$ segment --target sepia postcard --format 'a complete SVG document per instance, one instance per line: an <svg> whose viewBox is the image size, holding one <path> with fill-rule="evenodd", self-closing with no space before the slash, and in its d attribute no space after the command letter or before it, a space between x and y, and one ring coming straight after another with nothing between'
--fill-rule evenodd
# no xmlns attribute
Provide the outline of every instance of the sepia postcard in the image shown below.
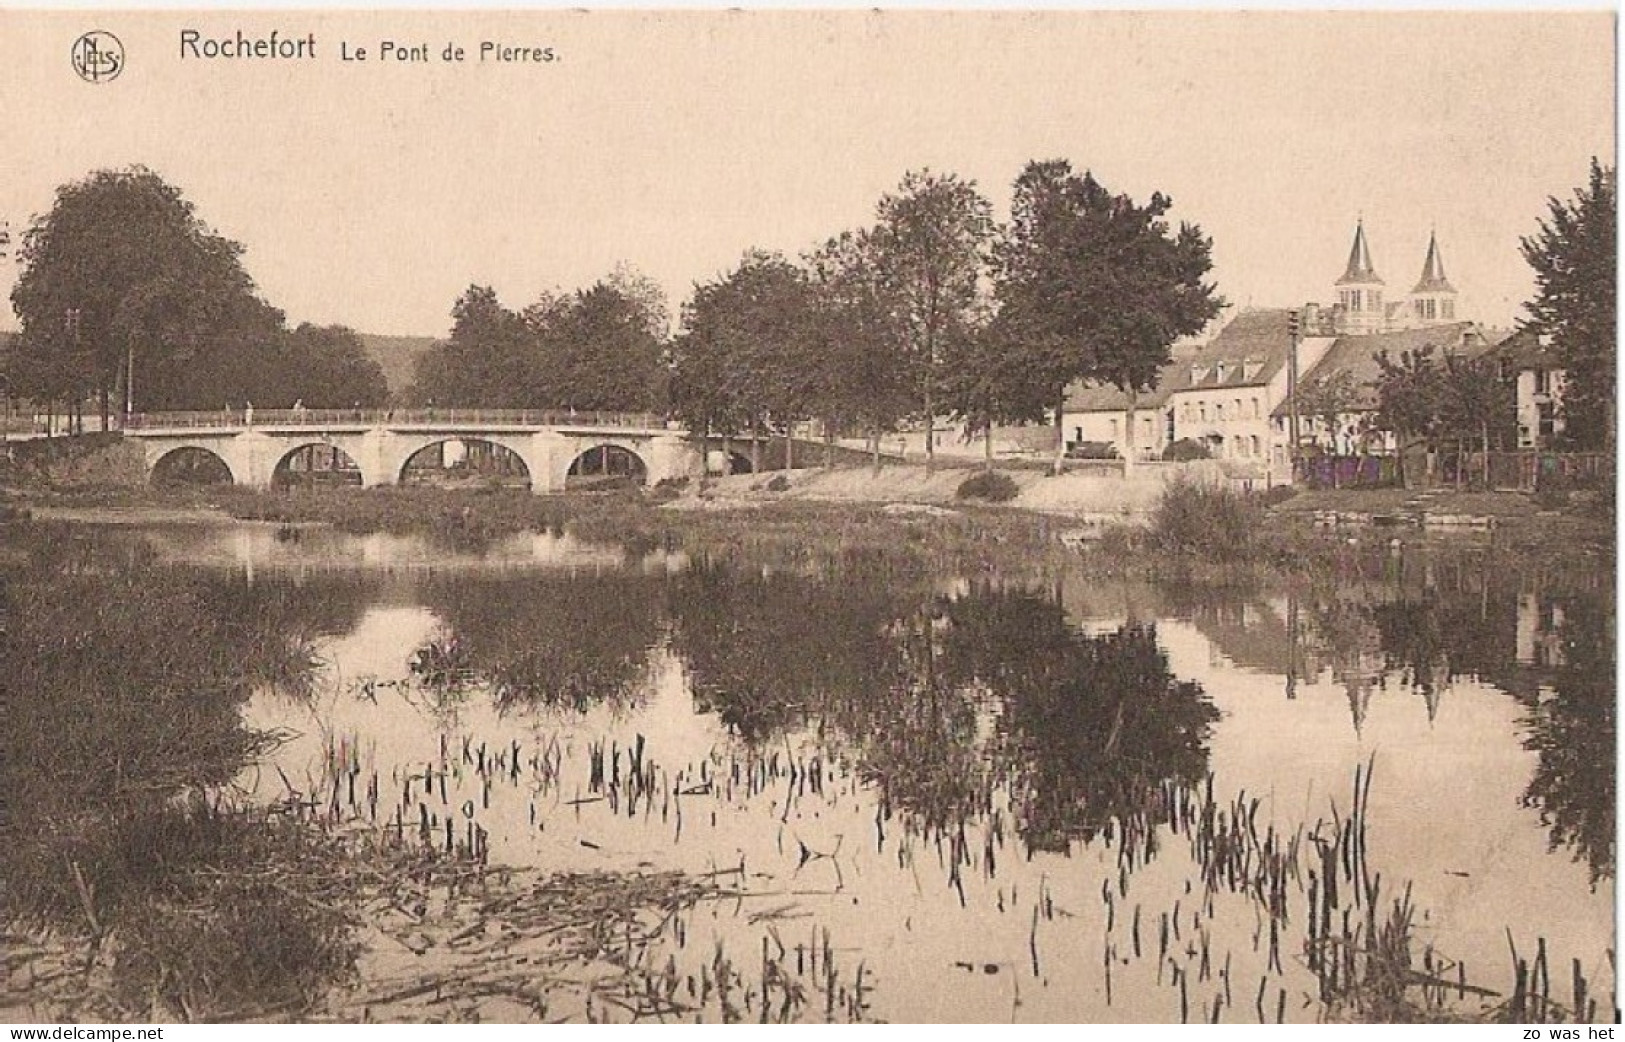
<svg viewBox="0 0 1625 1042"><path fill-rule="evenodd" d="M586 10L197 10L0 10L0 663L0 899L5 964L0 1019L46 1038L162 1038L162 1024L1523 1024L1524 1038L1611 1038L1616 1028L1616 13L1611 11Z"/></svg>

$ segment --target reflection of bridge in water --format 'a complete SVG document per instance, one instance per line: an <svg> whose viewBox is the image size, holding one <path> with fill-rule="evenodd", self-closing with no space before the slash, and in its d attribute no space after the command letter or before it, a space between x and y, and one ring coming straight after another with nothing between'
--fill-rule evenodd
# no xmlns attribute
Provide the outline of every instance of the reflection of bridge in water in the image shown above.
<svg viewBox="0 0 1625 1042"><path fill-rule="evenodd" d="M682 571L689 563L685 553L659 550L638 554L613 546L583 541L567 533L519 532L466 547L428 536L379 533L356 535L321 526L280 526L266 523L242 522L223 525L164 525L146 529L145 538L160 560L173 564L241 572L251 579L264 575L296 580L325 575L368 575L383 578L411 579L421 577L552 573L572 576L629 573L658 576Z"/></svg>
<svg viewBox="0 0 1625 1042"><path fill-rule="evenodd" d="M148 476L176 453L205 453L225 468L234 484L265 488L321 455L324 470L355 475L363 487L400 484L412 464L437 447L455 443L498 446L518 459L534 492L562 490L571 477L610 476L648 483L700 474L705 454L684 428L652 414L630 413L449 409L357 410L228 410L134 415L125 425L124 435L143 444Z"/></svg>

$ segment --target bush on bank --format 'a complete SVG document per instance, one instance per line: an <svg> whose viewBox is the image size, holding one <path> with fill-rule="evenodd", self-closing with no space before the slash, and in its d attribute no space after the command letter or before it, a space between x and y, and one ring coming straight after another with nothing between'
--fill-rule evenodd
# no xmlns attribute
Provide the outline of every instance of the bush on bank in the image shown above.
<svg viewBox="0 0 1625 1042"><path fill-rule="evenodd" d="M1226 486L1180 479L1170 483L1163 492L1153 513L1148 542L1156 550L1183 555L1197 555L1214 560L1233 560L1251 557L1260 549L1265 507L1260 496L1234 490Z"/></svg>
<svg viewBox="0 0 1625 1042"><path fill-rule="evenodd" d="M1015 498L1019 492L1019 488L1013 479L1007 475L997 471L982 471L964 480L958 487L955 494L959 500L980 500L988 502L1007 502Z"/></svg>

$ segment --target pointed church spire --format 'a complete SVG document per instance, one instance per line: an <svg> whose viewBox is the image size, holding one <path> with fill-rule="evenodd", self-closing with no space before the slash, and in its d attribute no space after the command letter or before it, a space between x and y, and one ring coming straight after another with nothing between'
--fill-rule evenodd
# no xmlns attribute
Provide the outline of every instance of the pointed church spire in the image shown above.
<svg viewBox="0 0 1625 1042"><path fill-rule="evenodd" d="M1336 285L1357 284L1382 284L1383 280L1376 273L1372 264L1363 228L1363 217L1358 223L1346 270Z"/></svg>
<svg viewBox="0 0 1625 1042"><path fill-rule="evenodd" d="M1416 286L1412 291L1413 294L1436 292L1456 292L1445 276L1436 240L1436 234L1432 232L1422 275Z"/></svg>

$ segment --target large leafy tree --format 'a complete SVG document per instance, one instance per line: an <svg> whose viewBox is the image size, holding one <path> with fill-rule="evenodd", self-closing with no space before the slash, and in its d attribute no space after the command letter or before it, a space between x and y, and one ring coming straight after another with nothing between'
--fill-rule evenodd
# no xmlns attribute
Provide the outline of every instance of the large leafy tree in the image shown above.
<svg viewBox="0 0 1625 1042"><path fill-rule="evenodd" d="M410 396L415 402L495 408L543 408L589 410L641 410L653 408L663 395L665 310L659 290L623 267L590 288L563 295L546 295L521 312L506 308L490 286L471 285L454 304L452 337L419 359Z"/></svg>
<svg viewBox="0 0 1625 1042"><path fill-rule="evenodd" d="M882 196L872 240L900 337L897 347L913 377L920 416L927 428L925 444L928 466L934 459L934 425L941 402L940 388L945 349L967 324L976 310L994 231L990 205L973 183L953 175L918 171L906 174L896 191Z"/></svg>
<svg viewBox="0 0 1625 1042"><path fill-rule="evenodd" d="M1433 344L1424 344L1419 349L1402 351L1397 360L1382 350L1376 357L1380 375L1375 384L1378 400L1378 409L1374 421L1379 429L1394 432L1397 444L1401 478L1408 486L1409 477L1405 463L1407 450L1424 444L1431 455L1443 431L1448 388L1443 367L1439 364Z"/></svg>
<svg viewBox="0 0 1625 1042"><path fill-rule="evenodd" d="M903 337L881 265L877 236L871 230L848 231L828 240L805 258L814 293L818 327L817 352L809 361L815 371L813 378L816 407L828 430L856 430L866 434L878 464L881 435L894 429L911 410L915 392L906 358L895 349Z"/></svg>
<svg viewBox="0 0 1625 1042"><path fill-rule="evenodd" d="M658 321L639 300L603 280L548 309L539 330L539 371L532 375L532 401L554 407L582 410L645 410L653 407L663 380L662 364L663 342L655 330Z"/></svg>
<svg viewBox="0 0 1625 1042"><path fill-rule="evenodd" d="M964 424L967 440L979 434L983 441L986 467L993 466L992 434L995 424L1043 420L1050 402L1048 385L1037 370L1029 366L1020 345L1007 342L1008 327L995 323L982 323L970 328L962 327L948 343L944 396L954 416Z"/></svg>
<svg viewBox="0 0 1625 1042"><path fill-rule="evenodd" d="M319 326L304 323L282 336L278 368L267 373L268 378L253 400L272 406L285 406L299 401L309 408L337 409L381 406L388 397L388 386L380 365L368 355L360 339L354 331L342 326Z"/></svg>
<svg viewBox="0 0 1625 1042"><path fill-rule="evenodd" d="M1526 306L1536 328L1550 335L1566 371L1562 406L1567 437L1579 446L1612 450L1615 443L1616 274L1617 266L1615 169L1592 160L1588 185L1577 190L1572 200L1549 199L1548 217L1541 221L1537 233L1522 240L1522 253L1535 272L1538 293Z"/></svg>
<svg viewBox="0 0 1625 1042"><path fill-rule="evenodd" d="M218 406L222 396L235 390L241 374L281 331L282 315L259 298L240 261L242 246L211 231L178 190L148 168L101 171L59 189L51 212L34 220L23 237L20 255L24 268L11 297L22 324L21 341L9 376L17 392L49 400L77 401L88 395L99 396L104 417L132 367L136 373L132 404L139 410Z"/></svg>
<svg viewBox="0 0 1625 1042"><path fill-rule="evenodd" d="M751 250L734 271L718 281L699 286L685 311L684 331L674 345L672 406L677 414L702 432L727 437L746 432L753 436L775 425L788 435L789 424L812 414L816 391L818 333L816 299L804 271L777 254Z"/></svg>
<svg viewBox="0 0 1625 1042"><path fill-rule="evenodd" d="M425 353L417 362L410 398L417 403L512 408L525 406L528 376L535 367L535 338L526 317L503 306L492 287L471 284L452 306L453 327L449 340Z"/></svg>
<svg viewBox="0 0 1625 1042"><path fill-rule="evenodd" d="M1165 219L1173 200L1157 192L1142 206L1126 195L1111 193L1088 172L1078 176L1065 159L1030 162L1015 182L1011 224L998 250L997 298L1004 342L1023 352L1028 370L1049 385L1058 433L1057 467L1064 439L1060 437L1061 408L1067 384L1080 380L1113 385L1128 394L1131 438L1136 395L1153 387L1176 339L1200 332L1220 311L1225 303L1205 277L1211 269L1211 241L1188 221L1174 231Z"/></svg>

